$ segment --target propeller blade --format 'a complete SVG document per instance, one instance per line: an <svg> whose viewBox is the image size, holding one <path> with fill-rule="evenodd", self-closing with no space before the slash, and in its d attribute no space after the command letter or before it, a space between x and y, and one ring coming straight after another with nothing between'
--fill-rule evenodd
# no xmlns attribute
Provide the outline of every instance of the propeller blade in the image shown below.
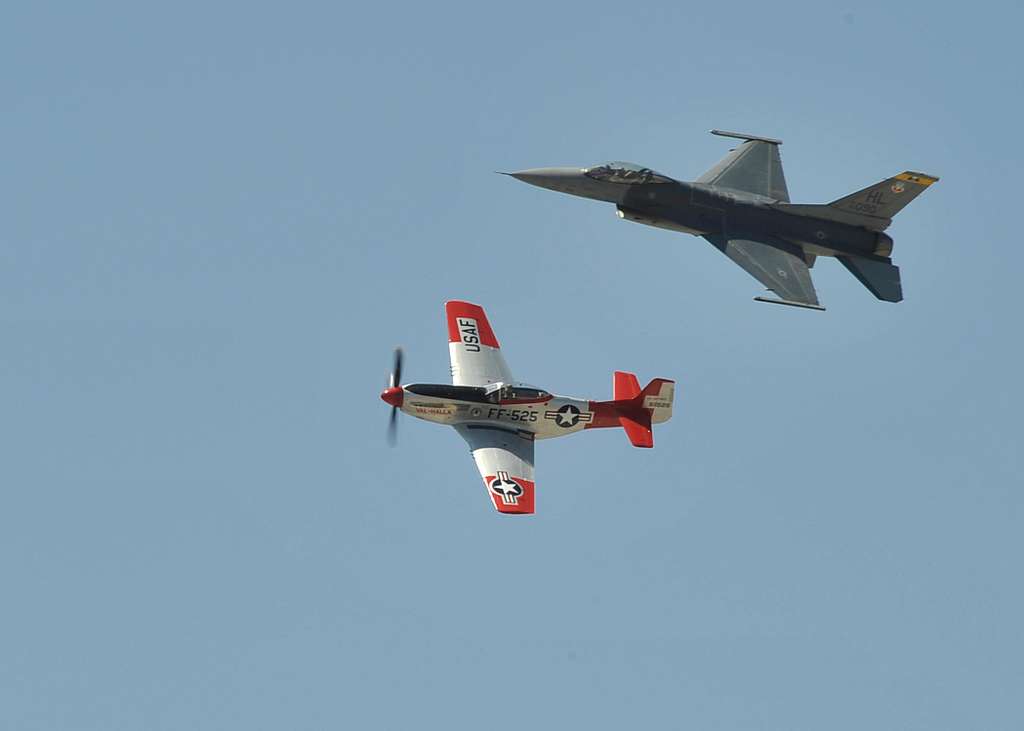
<svg viewBox="0 0 1024 731"><path fill-rule="evenodd" d="M389 446L394 447L397 443L397 416L398 408L393 406L391 413L387 431L387 437Z"/></svg>
<svg viewBox="0 0 1024 731"><path fill-rule="evenodd" d="M403 356L403 352L401 348L396 348L394 352L394 363L389 384L391 388L401 384L401 379Z"/></svg>
<svg viewBox="0 0 1024 731"><path fill-rule="evenodd" d="M393 368L389 377L389 388L393 388L400 385L401 380L403 357L403 351L399 346L394 352ZM393 405L391 412L387 430L387 440L389 445L393 447L397 444L397 420L399 408ZM388 403L394 403L392 400Z"/></svg>

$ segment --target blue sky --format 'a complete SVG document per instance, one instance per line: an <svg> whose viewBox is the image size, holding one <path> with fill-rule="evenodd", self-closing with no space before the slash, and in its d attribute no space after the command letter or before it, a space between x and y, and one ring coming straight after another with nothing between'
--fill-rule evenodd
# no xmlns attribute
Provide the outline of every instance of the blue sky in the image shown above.
<svg viewBox="0 0 1024 731"><path fill-rule="evenodd" d="M1016 4L947 7L915 1L904 3L665 4L257 5L28 4L7 10L0 36L4 215L0 224L0 383L3 507L0 511L0 727L14 729L628 728L783 729L1020 729L1024 722L1021 456L1019 146L1014 136L1024 121ZM895 306L877 301L834 261L820 261L813 274L826 314L752 303L761 286L701 240L617 221L611 207L530 188L492 171L629 159L692 180L729 149L712 126L780 137L792 200L823 203L907 168L942 176L891 227L907 300ZM538 515L514 521L495 514L464 445L455 433L406 418L394 451L383 440L388 408L378 400L396 343L405 346L408 380L443 381L448 374L442 302L455 297L484 304L517 377L557 392L606 399L615 368L678 380L675 416L643 451L612 429L537 446Z"/></svg>

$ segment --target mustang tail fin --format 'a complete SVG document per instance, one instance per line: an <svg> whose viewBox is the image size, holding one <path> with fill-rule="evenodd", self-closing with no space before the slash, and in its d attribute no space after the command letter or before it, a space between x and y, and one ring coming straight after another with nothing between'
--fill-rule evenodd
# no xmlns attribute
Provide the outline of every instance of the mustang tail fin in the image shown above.
<svg viewBox="0 0 1024 731"><path fill-rule="evenodd" d="M591 402L596 417L591 427L603 427L622 426L633 446L645 448L653 447L652 424L665 422L671 418L674 398L674 381L660 378L654 379L642 390L635 374L615 371L613 381L613 401Z"/></svg>
<svg viewBox="0 0 1024 731"><path fill-rule="evenodd" d="M638 406L651 413L652 423L661 423L671 419L674 399L674 380L655 378L642 390L637 398Z"/></svg>
<svg viewBox="0 0 1024 731"><path fill-rule="evenodd" d="M776 204L779 209L791 213L833 220L866 228L875 231L883 231L890 225L893 217L922 192L940 178L923 173L907 171L824 205L788 204Z"/></svg>

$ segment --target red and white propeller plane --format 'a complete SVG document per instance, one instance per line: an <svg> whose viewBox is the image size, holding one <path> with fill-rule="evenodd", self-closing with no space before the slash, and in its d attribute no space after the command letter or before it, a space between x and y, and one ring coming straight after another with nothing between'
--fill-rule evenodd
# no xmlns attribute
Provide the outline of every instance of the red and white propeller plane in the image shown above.
<svg viewBox="0 0 1024 731"><path fill-rule="evenodd" d="M653 447L652 424L668 421L672 414L675 381L655 378L642 390L634 373L614 372L613 401L592 401L554 395L538 388L514 381L482 306L460 301L450 301L445 304L453 385L416 383L401 385L402 351L397 349L389 386L380 397L393 407L388 430L393 444L398 410L425 420L452 426L466 440L496 509L506 514L532 514L535 507L534 440L565 436L589 428L622 427L634 447Z"/></svg>

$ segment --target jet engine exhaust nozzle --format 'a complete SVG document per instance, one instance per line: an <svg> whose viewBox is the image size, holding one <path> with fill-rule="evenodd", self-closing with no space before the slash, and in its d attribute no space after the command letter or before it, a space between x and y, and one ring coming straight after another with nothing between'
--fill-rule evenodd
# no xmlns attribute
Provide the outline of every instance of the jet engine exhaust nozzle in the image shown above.
<svg viewBox="0 0 1024 731"><path fill-rule="evenodd" d="M875 256L889 257L892 255L893 247L893 239L888 235L884 233L878 233L876 240L876 248L874 252Z"/></svg>

